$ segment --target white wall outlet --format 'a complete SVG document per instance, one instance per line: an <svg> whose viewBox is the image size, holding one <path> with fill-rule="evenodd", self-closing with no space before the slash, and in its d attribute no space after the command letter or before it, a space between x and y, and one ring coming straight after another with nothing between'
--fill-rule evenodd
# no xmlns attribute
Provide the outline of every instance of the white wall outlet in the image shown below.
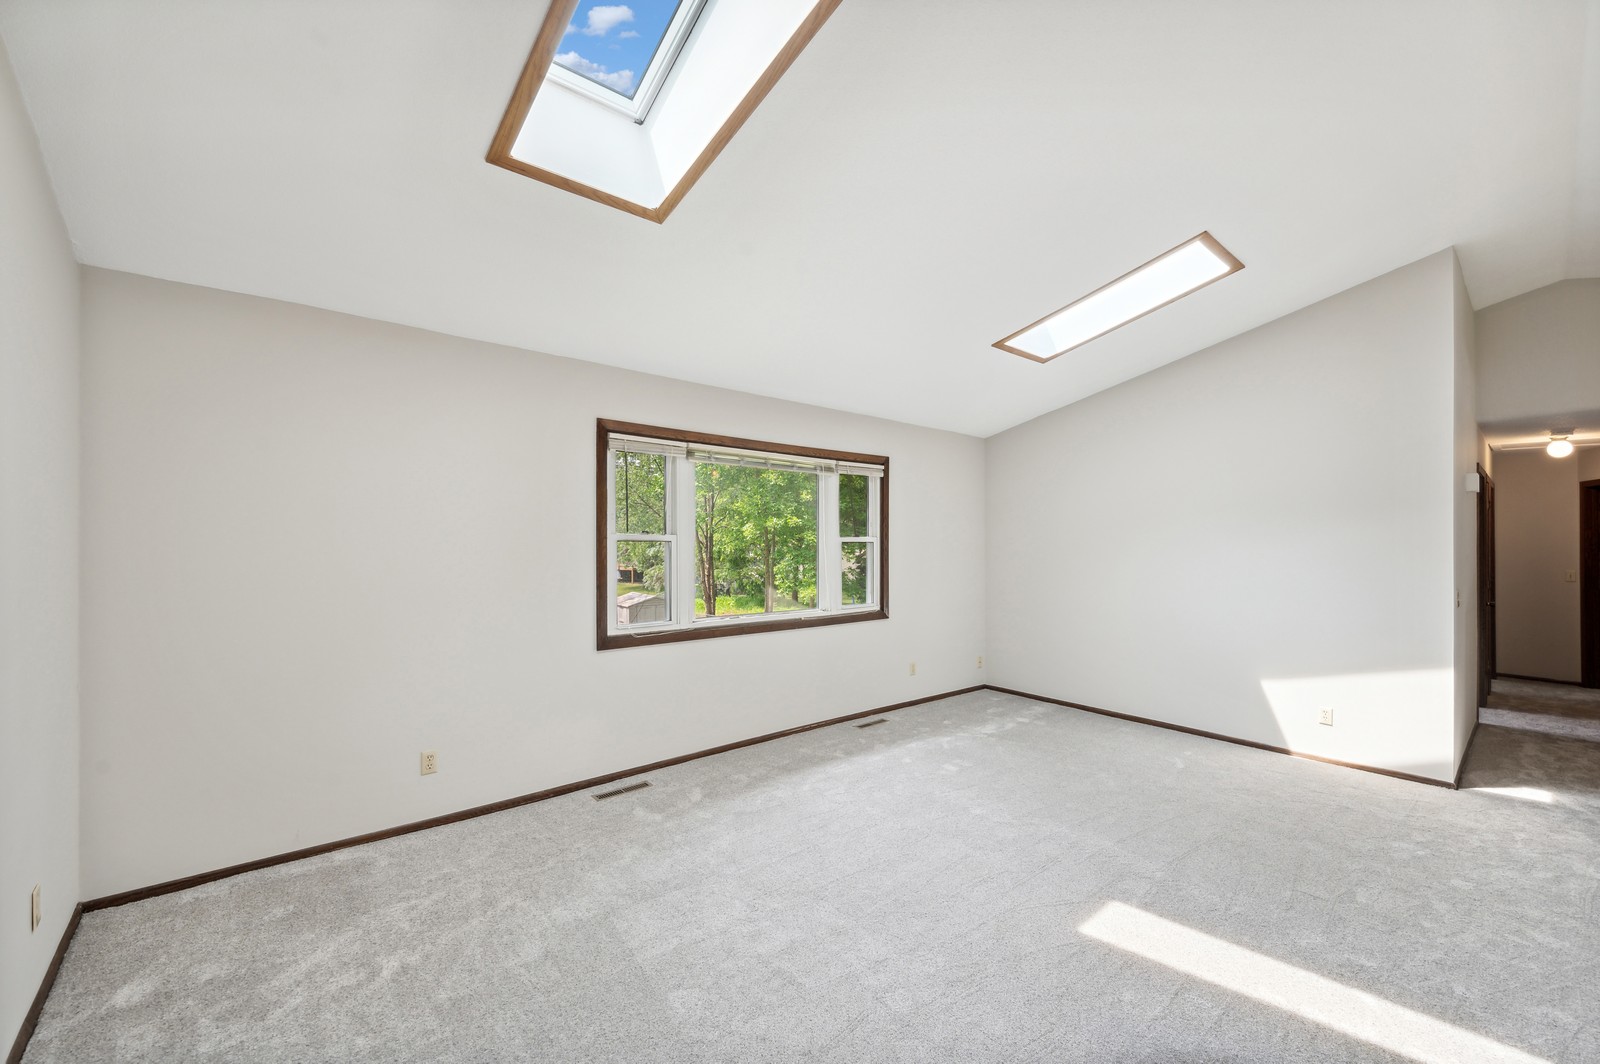
<svg viewBox="0 0 1600 1064"><path fill-rule="evenodd" d="M33 888L31 894L31 930L36 930L42 919L41 896L41 885L36 884Z"/></svg>
<svg viewBox="0 0 1600 1064"><path fill-rule="evenodd" d="M1575 570L1567 570L1565 573L1565 582L1572 583L1576 583L1578 579L1578 572Z"/></svg>
<svg viewBox="0 0 1600 1064"><path fill-rule="evenodd" d="M980 654L977 658L977 668L981 670L984 666L984 658Z"/></svg>
<svg viewBox="0 0 1600 1064"><path fill-rule="evenodd" d="M912 661L909 667L909 676L916 676L916 663Z"/></svg>
<svg viewBox="0 0 1600 1064"><path fill-rule="evenodd" d="M436 752L432 751L425 751L421 753L420 762L420 772L422 775L435 774L438 770L438 756Z"/></svg>
<svg viewBox="0 0 1600 1064"><path fill-rule="evenodd" d="M1329 726L1333 726L1333 710L1330 708L1319 708L1318 722L1322 725Z"/></svg>

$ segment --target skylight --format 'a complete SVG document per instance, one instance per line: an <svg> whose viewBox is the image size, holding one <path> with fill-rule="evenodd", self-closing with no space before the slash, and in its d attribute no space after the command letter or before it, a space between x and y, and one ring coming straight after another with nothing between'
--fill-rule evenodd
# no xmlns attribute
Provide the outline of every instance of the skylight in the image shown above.
<svg viewBox="0 0 1600 1064"><path fill-rule="evenodd" d="M1243 264L1206 231L992 346L1043 363L1138 319L1243 268Z"/></svg>
<svg viewBox="0 0 1600 1064"><path fill-rule="evenodd" d="M618 109L641 123L683 45L705 0L631 0L627 3L608 3L580 0L561 40L549 74L551 80Z"/></svg>
<svg viewBox="0 0 1600 1064"><path fill-rule="evenodd" d="M551 0L486 157L490 163L568 192L658 223L671 213L817 33L842 0L757 0L734 2L707 0Z"/></svg>

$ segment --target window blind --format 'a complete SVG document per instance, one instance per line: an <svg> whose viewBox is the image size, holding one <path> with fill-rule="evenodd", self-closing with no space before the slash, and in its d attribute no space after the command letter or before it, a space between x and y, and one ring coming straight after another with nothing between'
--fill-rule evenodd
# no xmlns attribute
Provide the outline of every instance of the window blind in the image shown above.
<svg viewBox="0 0 1600 1064"><path fill-rule="evenodd" d="M880 465L855 463L770 452L699 445L612 433L609 438L611 448L616 451L645 454L660 454L678 457L686 456L693 461L732 466L812 473L835 473L882 478L885 469Z"/></svg>
<svg viewBox="0 0 1600 1064"><path fill-rule="evenodd" d="M686 453L687 448L684 443L617 434L613 433L609 438L609 443L612 450L622 452L645 454L657 454L680 457Z"/></svg>

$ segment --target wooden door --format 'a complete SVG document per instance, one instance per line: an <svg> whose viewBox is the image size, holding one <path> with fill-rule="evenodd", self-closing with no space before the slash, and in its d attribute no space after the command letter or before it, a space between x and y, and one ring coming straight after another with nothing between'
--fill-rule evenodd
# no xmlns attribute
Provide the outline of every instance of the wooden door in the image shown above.
<svg viewBox="0 0 1600 1064"><path fill-rule="evenodd" d="M1581 605L1580 612L1581 666L1582 684L1587 687L1600 687L1600 480L1580 482L1580 583Z"/></svg>
<svg viewBox="0 0 1600 1064"><path fill-rule="evenodd" d="M1497 672L1497 645L1495 571L1495 535L1494 484L1480 464L1477 471L1481 479L1478 506L1478 596L1479 660L1478 707L1487 705L1492 680Z"/></svg>

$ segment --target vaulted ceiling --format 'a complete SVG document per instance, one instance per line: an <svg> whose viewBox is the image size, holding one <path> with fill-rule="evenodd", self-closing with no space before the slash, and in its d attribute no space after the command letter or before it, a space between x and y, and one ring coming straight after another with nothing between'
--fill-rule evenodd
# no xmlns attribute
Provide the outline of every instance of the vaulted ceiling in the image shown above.
<svg viewBox="0 0 1600 1064"><path fill-rule="evenodd" d="M547 6L544 0L258 0L0 0L0 21L77 253L88 264L302 303L479 339L984 436L1103 389L1450 245L1457 246L1473 302L1481 307L1567 277L1600 275L1600 0L1136 0L1025 0L988 4L846 0L671 218L660 226L488 165L483 156ZM1246 262L1244 272L1044 366L1000 352L991 343L1204 229Z"/></svg>

